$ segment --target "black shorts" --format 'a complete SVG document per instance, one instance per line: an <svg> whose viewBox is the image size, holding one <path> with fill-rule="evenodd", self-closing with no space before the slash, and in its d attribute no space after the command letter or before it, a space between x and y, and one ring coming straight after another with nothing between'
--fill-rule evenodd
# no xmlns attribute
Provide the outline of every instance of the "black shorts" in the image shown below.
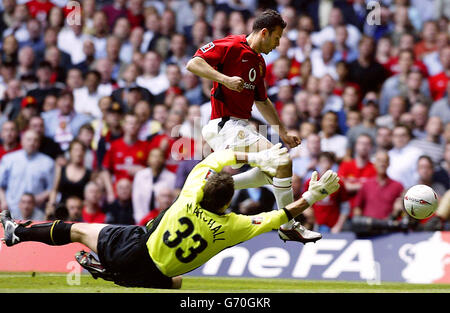
<svg viewBox="0 0 450 313"><path fill-rule="evenodd" d="M172 279L160 272L149 255L146 243L151 233L145 231L144 227L136 226L128 226L108 225L101 230L98 238L97 249L100 263L104 266L108 273L113 275L115 283L122 286L131 287L162 288L171 288L172 284Z"/></svg>

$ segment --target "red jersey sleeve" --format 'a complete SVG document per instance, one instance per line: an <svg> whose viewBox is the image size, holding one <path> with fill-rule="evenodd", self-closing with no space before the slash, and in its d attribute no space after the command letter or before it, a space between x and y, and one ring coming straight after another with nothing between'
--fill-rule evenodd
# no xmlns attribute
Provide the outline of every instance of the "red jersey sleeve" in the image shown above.
<svg viewBox="0 0 450 313"><path fill-rule="evenodd" d="M224 62L226 56L231 48L232 44L226 36L225 38L215 40L206 44L198 49L194 55L194 57L200 57L204 59L210 66L216 67Z"/></svg>

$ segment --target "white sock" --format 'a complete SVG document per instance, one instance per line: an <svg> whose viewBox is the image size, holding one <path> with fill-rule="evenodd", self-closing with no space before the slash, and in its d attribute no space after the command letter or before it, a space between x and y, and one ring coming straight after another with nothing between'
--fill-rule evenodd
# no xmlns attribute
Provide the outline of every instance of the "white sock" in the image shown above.
<svg viewBox="0 0 450 313"><path fill-rule="evenodd" d="M251 169L242 173L238 174L232 176L234 181L234 189L240 189L255 188L270 184L270 181L266 175L259 168L255 167Z"/></svg>
<svg viewBox="0 0 450 313"><path fill-rule="evenodd" d="M292 177L285 178L281 178L273 177L273 191L276 201L278 209L283 209L289 204L293 202L292 178ZM294 219L293 219L282 225L283 228L289 228L295 223Z"/></svg>

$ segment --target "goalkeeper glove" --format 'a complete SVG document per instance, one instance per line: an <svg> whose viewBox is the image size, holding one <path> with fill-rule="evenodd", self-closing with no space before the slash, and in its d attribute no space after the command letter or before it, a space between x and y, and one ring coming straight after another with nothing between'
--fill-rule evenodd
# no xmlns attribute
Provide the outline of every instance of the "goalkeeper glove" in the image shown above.
<svg viewBox="0 0 450 313"><path fill-rule="evenodd" d="M317 181L318 174L316 170L312 174L308 190L301 195L307 201L310 206L316 202L321 200L330 195L338 190L340 186L339 183L339 178L336 173L331 170L329 170Z"/></svg>
<svg viewBox="0 0 450 313"><path fill-rule="evenodd" d="M248 162L251 166L255 167L259 167L263 172L266 172L272 176L275 176L278 166L285 165L289 163L289 156L287 148L281 148L281 143L278 143L269 149L258 152L252 153L248 153Z"/></svg>

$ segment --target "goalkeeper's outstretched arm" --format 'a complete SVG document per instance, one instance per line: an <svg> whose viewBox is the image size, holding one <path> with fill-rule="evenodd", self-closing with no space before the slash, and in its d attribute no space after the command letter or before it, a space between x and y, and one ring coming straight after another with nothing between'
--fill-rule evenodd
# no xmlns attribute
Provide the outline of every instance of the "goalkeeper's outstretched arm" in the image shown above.
<svg viewBox="0 0 450 313"><path fill-rule="evenodd" d="M316 202L321 200L335 192L339 189L339 178L335 172L329 170L317 181L318 173L313 171L310 182L308 190L304 192L301 198L293 202L285 207L291 218L294 218L302 213L306 209L311 206Z"/></svg>

